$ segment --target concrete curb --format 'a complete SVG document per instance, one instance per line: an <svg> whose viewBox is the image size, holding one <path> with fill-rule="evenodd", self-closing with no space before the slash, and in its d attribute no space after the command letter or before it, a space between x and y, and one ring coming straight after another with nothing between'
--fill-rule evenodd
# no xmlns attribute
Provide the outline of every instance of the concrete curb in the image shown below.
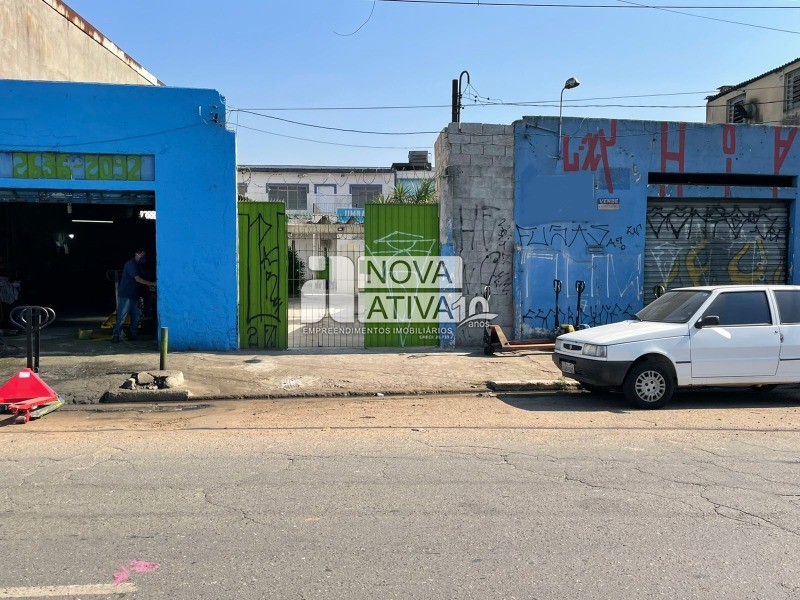
<svg viewBox="0 0 800 600"><path fill-rule="evenodd" d="M559 380L540 380L518 381L487 381L487 387L492 390L498 392L531 391L548 391L552 390L571 391L580 389L580 385L576 382L558 379Z"/></svg>
<svg viewBox="0 0 800 600"><path fill-rule="evenodd" d="M154 390L142 389L136 390L118 389L108 391L100 398L99 403L131 403L172 402L181 402L189 400L189 389L158 389Z"/></svg>
<svg viewBox="0 0 800 600"><path fill-rule="evenodd" d="M449 395L480 394L490 390L484 386L477 387L431 390L388 390L379 392L351 391L336 392L316 391L273 393L221 394L190 395L189 400L193 402L231 400L252 400L265 399L270 400L316 398L361 398L380 397Z"/></svg>

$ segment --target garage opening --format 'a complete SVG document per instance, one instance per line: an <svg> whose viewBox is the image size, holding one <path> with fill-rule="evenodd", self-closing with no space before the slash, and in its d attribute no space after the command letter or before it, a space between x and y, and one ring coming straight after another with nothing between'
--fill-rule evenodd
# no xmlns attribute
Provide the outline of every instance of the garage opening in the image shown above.
<svg viewBox="0 0 800 600"><path fill-rule="evenodd" d="M0 189L0 327L9 335L15 327L9 322L9 312L17 305L32 305L48 306L56 310L57 318L53 328L70 328L70 338L75 339L79 330L92 331L95 338L111 331L102 327L116 309L115 278L139 245L147 250L148 261L144 268L151 278L155 278L155 198L153 192L106 192ZM153 306L145 306L155 330L155 294L150 298L144 289L145 302L150 301Z"/></svg>
<svg viewBox="0 0 800 600"><path fill-rule="evenodd" d="M684 287L735 284L785 284L787 276L788 236L788 202L777 200L652 199L648 199L645 243L644 300L646 305L656 297L656 291Z"/></svg>

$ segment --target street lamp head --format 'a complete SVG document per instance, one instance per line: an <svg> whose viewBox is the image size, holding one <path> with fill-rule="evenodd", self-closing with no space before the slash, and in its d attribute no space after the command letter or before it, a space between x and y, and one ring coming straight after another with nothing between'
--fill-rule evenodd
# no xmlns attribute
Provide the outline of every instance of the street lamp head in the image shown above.
<svg viewBox="0 0 800 600"><path fill-rule="evenodd" d="M572 89L578 87L580 84L579 80L573 77L569 77L571 78L567 79L564 85L564 89Z"/></svg>

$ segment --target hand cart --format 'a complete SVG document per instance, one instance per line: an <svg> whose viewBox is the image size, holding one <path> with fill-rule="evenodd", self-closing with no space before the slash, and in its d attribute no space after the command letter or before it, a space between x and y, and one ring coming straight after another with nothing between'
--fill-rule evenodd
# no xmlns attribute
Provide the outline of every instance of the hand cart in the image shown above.
<svg viewBox="0 0 800 600"><path fill-rule="evenodd" d="M54 411L65 403L38 375L40 354L40 331L55 321L55 313L51 308L34 306L22 306L14 309L9 316L15 325L27 331L27 367L20 371L0 387L0 409L16 415L14 423L21 424L29 422L31 418L37 418Z"/></svg>

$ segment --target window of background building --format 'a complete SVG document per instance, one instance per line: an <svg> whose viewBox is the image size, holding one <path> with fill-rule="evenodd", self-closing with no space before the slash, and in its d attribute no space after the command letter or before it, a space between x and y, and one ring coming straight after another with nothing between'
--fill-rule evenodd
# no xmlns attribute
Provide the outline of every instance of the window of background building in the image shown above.
<svg viewBox="0 0 800 600"><path fill-rule="evenodd" d="M269 200L284 202L287 210L307 210L307 200L309 185L287 184L279 184L281 185L270 184L268 187Z"/></svg>
<svg viewBox="0 0 800 600"><path fill-rule="evenodd" d="M364 208L366 203L376 200L382 193L382 185L350 185L350 191L352 199L352 206L355 208Z"/></svg>
<svg viewBox="0 0 800 600"><path fill-rule="evenodd" d="M789 73L785 76L786 88L786 111L788 111L800 107L800 69L799 69Z"/></svg>
<svg viewBox="0 0 800 600"><path fill-rule="evenodd" d="M744 106L746 99L746 94L741 94L728 101L728 108L727 123L745 123L746 112Z"/></svg>

